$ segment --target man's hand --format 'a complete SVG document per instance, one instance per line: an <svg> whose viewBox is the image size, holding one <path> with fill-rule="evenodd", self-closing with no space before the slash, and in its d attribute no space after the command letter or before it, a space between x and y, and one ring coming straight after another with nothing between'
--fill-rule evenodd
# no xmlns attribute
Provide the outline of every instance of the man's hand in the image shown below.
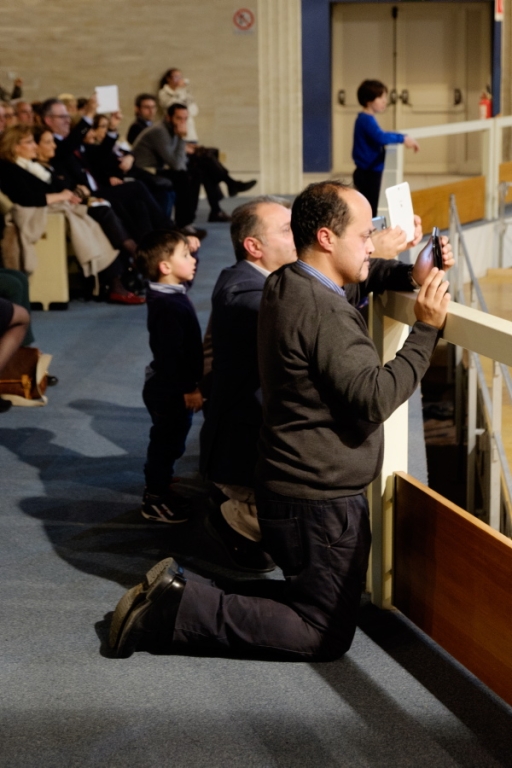
<svg viewBox="0 0 512 768"><path fill-rule="evenodd" d="M193 392L184 394L184 399L186 408L193 411L194 413L198 412L202 408L204 400L202 395L199 389L197 389Z"/></svg>
<svg viewBox="0 0 512 768"><path fill-rule="evenodd" d="M189 250L192 255L196 253L199 249L201 244L199 239L195 236L186 236L187 242L188 242Z"/></svg>
<svg viewBox="0 0 512 768"><path fill-rule="evenodd" d="M94 118L95 114L96 114L98 101L95 94L89 98L84 108L84 117Z"/></svg>
<svg viewBox="0 0 512 768"><path fill-rule="evenodd" d="M113 132L117 132L117 129L123 117L120 111L115 112L111 113L108 130Z"/></svg>
<svg viewBox="0 0 512 768"><path fill-rule="evenodd" d="M185 148L187 154L194 154L196 151L197 146L195 144L187 143ZM188 134L186 132L182 134L178 134L183 138Z"/></svg>
<svg viewBox="0 0 512 768"><path fill-rule="evenodd" d="M416 141L416 140L411 137L405 134L404 139L404 144L406 148L412 148L414 151L414 153L418 152L420 149L419 145Z"/></svg>
<svg viewBox="0 0 512 768"><path fill-rule="evenodd" d="M406 233L398 226L373 232L371 237L375 250L371 257L375 258L392 259L397 258L398 254L407 249Z"/></svg>
<svg viewBox="0 0 512 768"><path fill-rule="evenodd" d="M438 329L442 329L445 323L449 304L451 298L448 292L449 283L443 280L445 273L434 267L427 276L418 294L414 309L417 320L432 326Z"/></svg>
<svg viewBox="0 0 512 768"><path fill-rule="evenodd" d="M113 176L109 178L109 182L111 186L115 187L116 186L121 185L124 183L122 179L118 177Z"/></svg>
<svg viewBox="0 0 512 768"><path fill-rule="evenodd" d="M429 247L428 243L427 245L418 255L412 272L412 276L415 282L421 286L424 282L431 269L431 261L427 260L427 263L424 262L423 256L425 249ZM448 271L455 263L450 242L447 236L441 236L440 240L443 259L443 266L444 272Z"/></svg>
<svg viewBox="0 0 512 768"><path fill-rule="evenodd" d="M126 173L126 172L130 171L134 163L134 155L128 154L120 158L118 163L121 170Z"/></svg>

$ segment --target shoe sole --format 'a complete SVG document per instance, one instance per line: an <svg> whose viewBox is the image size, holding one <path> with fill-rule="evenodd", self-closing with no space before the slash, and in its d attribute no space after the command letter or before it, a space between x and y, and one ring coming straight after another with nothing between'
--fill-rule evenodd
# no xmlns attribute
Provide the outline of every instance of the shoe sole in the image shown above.
<svg viewBox="0 0 512 768"><path fill-rule="evenodd" d="M212 538L221 546L224 553L230 561L232 569L246 573L252 573L256 574L269 573L275 570L275 563L265 568L253 568L241 565L234 560L229 549L221 535L218 532L206 516L203 522L205 528Z"/></svg>
<svg viewBox="0 0 512 768"><path fill-rule="evenodd" d="M132 648L128 642L131 628L138 617L147 600L157 587L159 579L166 574L173 563L176 567L176 573L180 572L174 558L171 557L161 561L151 568L146 574L144 581L138 584L126 592L116 606L112 620L109 636L109 644L118 658L125 658L131 655L135 649L135 641Z"/></svg>

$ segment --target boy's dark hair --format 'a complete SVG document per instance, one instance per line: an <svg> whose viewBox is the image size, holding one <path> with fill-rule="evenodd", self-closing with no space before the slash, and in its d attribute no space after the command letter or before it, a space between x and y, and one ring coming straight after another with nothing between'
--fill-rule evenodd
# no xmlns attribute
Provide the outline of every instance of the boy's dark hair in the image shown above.
<svg viewBox="0 0 512 768"><path fill-rule="evenodd" d="M188 244L187 238L181 233L177 231L162 231L156 230L143 237L137 249L136 258L136 263L137 267L144 277L153 282L158 282L160 275L159 266L160 262L167 260L173 254L178 243L182 242Z"/></svg>
<svg viewBox="0 0 512 768"><path fill-rule="evenodd" d="M333 231L337 236L341 236L351 220L350 210L348 204L339 194L340 190L352 189L350 186L338 181L331 180L311 184L297 196L292 206L291 227L298 256L316 242L318 230L325 226Z"/></svg>
<svg viewBox="0 0 512 768"><path fill-rule="evenodd" d="M379 80L365 80L359 87L357 91L357 97L360 105L365 107L371 102L388 92L387 86Z"/></svg>
<svg viewBox="0 0 512 768"><path fill-rule="evenodd" d="M262 204L278 204L286 208L290 208L290 203L285 199L280 197L268 195L261 195L239 206L233 211L230 229L231 238L233 245L237 262L246 260L247 254L243 244L246 237L255 237L261 240L261 220L258 214L258 207Z"/></svg>
<svg viewBox="0 0 512 768"><path fill-rule="evenodd" d="M167 111L167 115L171 118L173 117L174 113L178 110L188 110L188 109L187 105L179 103L173 103L168 107Z"/></svg>
<svg viewBox="0 0 512 768"><path fill-rule="evenodd" d="M134 104L136 108L140 108L143 101L150 100L154 101L156 103L157 99L156 98L153 94L146 93L142 93L138 95L137 95L135 99Z"/></svg>

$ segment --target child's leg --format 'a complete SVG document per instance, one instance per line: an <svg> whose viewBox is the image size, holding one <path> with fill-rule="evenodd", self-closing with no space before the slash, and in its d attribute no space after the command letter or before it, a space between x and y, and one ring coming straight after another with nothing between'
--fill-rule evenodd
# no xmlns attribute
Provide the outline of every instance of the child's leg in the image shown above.
<svg viewBox="0 0 512 768"><path fill-rule="evenodd" d="M185 407L183 395L169 394L168 386L161 383L155 376L146 383L143 393L143 399L152 419L153 424L150 431L150 436L145 467L146 484L148 493L160 496L168 492L173 475L175 461L182 456L185 450L186 438L192 422L192 412Z"/></svg>
<svg viewBox="0 0 512 768"><path fill-rule="evenodd" d="M354 185L357 190L366 197L372 208L372 216L377 216L378 202L379 200L382 172L356 168L353 175Z"/></svg>

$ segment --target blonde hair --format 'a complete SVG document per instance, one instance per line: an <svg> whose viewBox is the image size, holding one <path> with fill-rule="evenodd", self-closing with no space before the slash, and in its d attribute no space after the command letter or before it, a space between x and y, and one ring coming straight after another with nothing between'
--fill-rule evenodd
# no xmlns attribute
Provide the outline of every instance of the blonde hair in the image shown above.
<svg viewBox="0 0 512 768"><path fill-rule="evenodd" d="M23 139L33 135L33 127L26 125L16 125L6 129L0 138L0 159L6 160L10 162L16 162L17 156L15 151L15 147Z"/></svg>

